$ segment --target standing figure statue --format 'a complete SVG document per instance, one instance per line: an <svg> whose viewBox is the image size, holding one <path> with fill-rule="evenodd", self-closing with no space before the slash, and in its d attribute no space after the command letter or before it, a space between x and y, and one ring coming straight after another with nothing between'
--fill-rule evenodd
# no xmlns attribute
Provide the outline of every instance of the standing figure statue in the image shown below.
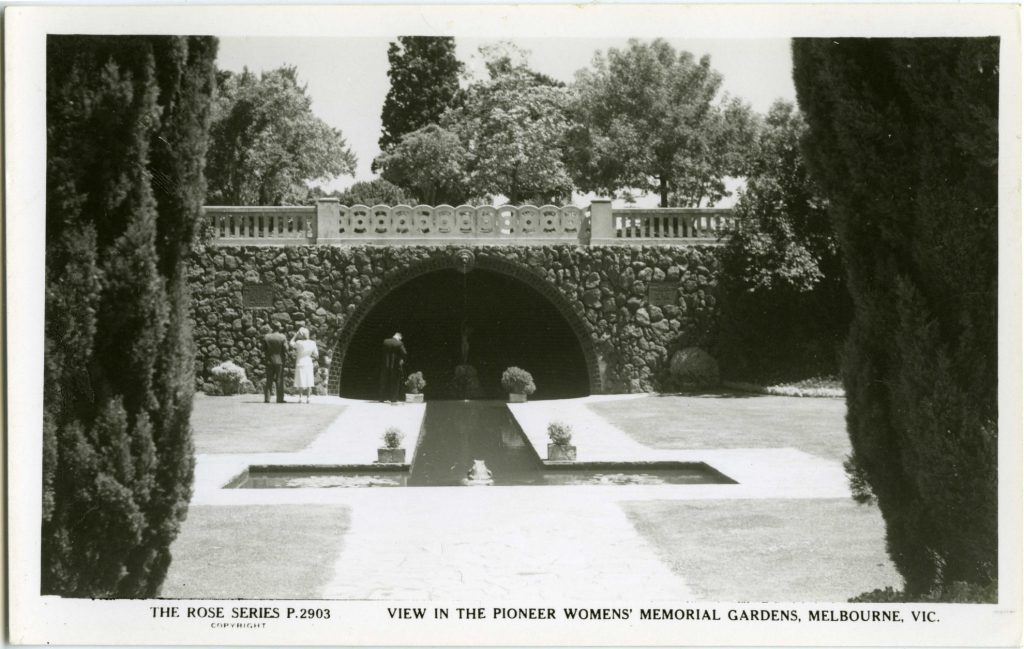
<svg viewBox="0 0 1024 649"><path fill-rule="evenodd" d="M402 333L396 332L393 336L384 340L382 348L382 361L380 387L381 401L391 403L398 402L403 379L404 363L406 356L406 350L402 341Z"/></svg>
<svg viewBox="0 0 1024 649"><path fill-rule="evenodd" d="M472 334L472 329L464 320L461 329L461 365L467 365L468 361L470 345L470 337Z"/></svg>

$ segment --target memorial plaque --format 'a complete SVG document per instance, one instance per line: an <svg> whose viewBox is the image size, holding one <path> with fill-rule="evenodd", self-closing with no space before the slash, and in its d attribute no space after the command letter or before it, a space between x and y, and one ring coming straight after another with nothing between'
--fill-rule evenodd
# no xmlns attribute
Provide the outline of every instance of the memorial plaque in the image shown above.
<svg viewBox="0 0 1024 649"><path fill-rule="evenodd" d="M250 309L272 309L274 304L274 288L273 284L253 283L243 285L242 294L243 307Z"/></svg>
<svg viewBox="0 0 1024 649"><path fill-rule="evenodd" d="M648 285L647 302L651 305L657 306L666 305L675 305L678 294L678 285L673 282L650 282Z"/></svg>

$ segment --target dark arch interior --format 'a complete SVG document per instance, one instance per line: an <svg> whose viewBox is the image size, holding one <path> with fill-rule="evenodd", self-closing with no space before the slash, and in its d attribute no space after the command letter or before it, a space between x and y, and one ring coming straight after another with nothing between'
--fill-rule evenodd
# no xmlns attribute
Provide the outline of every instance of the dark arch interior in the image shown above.
<svg viewBox="0 0 1024 649"><path fill-rule="evenodd" d="M589 393L588 373L580 343L571 328L553 304L537 290L510 276L478 268L464 275L451 268L424 274L397 287L372 308L359 325L346 351L340 377L340 394L344 397L378 399L382 341L397 331L402 332L408 353L404 374L422 370L427 384L424 393L426 399L452 399L467 396L458 391L454 379L455 367L461 363L463 323L469 327L468 363L476 369L480 385L477 398L505 398L499 377L505 368L514 365L528 370L533 376L537 389L530 399L561 398L584 396Z"/></svg>

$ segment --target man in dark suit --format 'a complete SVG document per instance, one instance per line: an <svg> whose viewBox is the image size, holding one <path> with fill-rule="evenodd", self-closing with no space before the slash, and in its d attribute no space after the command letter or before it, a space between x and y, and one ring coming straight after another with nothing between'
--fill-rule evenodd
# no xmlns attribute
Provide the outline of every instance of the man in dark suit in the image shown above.
<svg viewBox="0 0 1024 649"><path fill-rule="evenodd" d="M263 339L263 347L265 367L265 385L264 389L265 403L270 403L270 392L272 383L276 385L276 403L284 403L284 364L287 352L285 335L280 332L280 327L275 322L270 333L266 334Z"/></svg>
<svg viewBox="0 0 1024 649"><path fill-rule="evenodd" d="M397 332L393 336L384 340L382 348L381 393L381 401L388 402L398 402L403 375L404 363L406 356L406 350L402 341L402 334Z"/></svg>

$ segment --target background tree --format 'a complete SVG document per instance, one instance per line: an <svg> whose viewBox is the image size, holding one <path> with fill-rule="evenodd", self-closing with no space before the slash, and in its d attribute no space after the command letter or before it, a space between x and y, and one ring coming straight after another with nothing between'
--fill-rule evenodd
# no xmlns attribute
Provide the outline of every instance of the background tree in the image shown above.
<svg viewBox="0 0 1024 649"><path fill-rule="evenodd" d="M723 257L723 295L719 358L724 373L731 378L762 383L798 380L821 375L838 375L839 354L849 326L852 308L843 279L844 272L824 199L808 174L799 143L807 128L803 118L791 103L780 100L771 105L746 164L748 173L745 189L741 190L735 211L744 226L727 241Z"/></svg>
<svg viewBox="0 0 1024 649"><path fill-rule="evenodd" d="M47 42L47 187L42 559L42 593L81 597L154 597L158 592L171 560L169 548L184 518L191 493L194 460L190 427L194 355L188 313L189 301L184 263L193 239L204 192L203 170L215 80L215 38L52 36Z"/></svg>
<svg viewBox="0 0 1024 649"><path fill-rule="evenodd" d="M206 173L209 183L208 203L224 205L274 205L303 203L308 192L307 182L329 180L337 176L354 173L356 160L340 131L328 125L313 114L310 99L304 86L300 86L295 67L285 67L264 73L257 77L246 69L240 74L221 72L219 76L219 92L211 135L209 158Z"/></svg>
<svg viewBox="0 0 1024 649"><path fill-rule="evenodd" d="M997 568L997 192L999 39L943 39L831 39L794 41L794 76L799 102L811 128L806 143L809 166L825 191L845 260L855 313L843 370L854 468L869 482L886 522L888 552L906 581L906 596L917 599L935 588L944 599L957 581L980 586L986 598L995 599Z"/></svg>
<svg viewBox="0 0 1024 649"><path fill-rule="evenodd" d="M569 199L573 185L563 160L564 140L569 127L567 90L560 83L529 69L523 62L512 58L505 49L484 50L488 78L471 84L466 91L463 106L445 113L441 125L457 135L466 151L469 194L478 197L503 195L511 202L562 203Z"/></svg>
<svg viewBox="0 0 1024 649"><path fill-rule="evenodd" d="M686 206L712 205L725 195L723 177L742 174L742 154L753 139L755 123L750 108L737 100L716 101L722 76L711 67L708 55L696 62L690 52L678 52L666 42L658 38L649 44L632 39L625 50L610 48L606 54L596 53L591 69L578 71L574 87L573 118L576 125L569 138L569 158L576 182L582 190L613 194L622 188L659 192L662 208L673 203Z"/></svg>
<svg viewBox="0 0 1024 649"><path fill-rule="evenodd" d="M454 38L448 37L402 36L389 45L388 54L389 66L388 75L391 85L382 110L382 132L379 142L382 151L389 152L407 134L432 124L437 124L445 110L458 104L459 95L459 79L463 65L456 59Z"/></svg>
<svg viewBox="0 0 1024 649"><path fill-rule="evenodd" d="M337 194L341 204L349 206L359 204L370 206L381 204L392 206L402 204L414 204L418 202L416 198L405 193L403 189L383 179L378 178L371 181L357 182L343 192Z"/></svg>
<svg viewBox="0 0 1024 649"><path fill-rule="evenodd" d="M463 203L469 198L468 157L465 147L457 134L437 125L429 125L416 131L406 134L391 151L381 154L375 161L375 167L379 169L382 178L430 205L446 204L455 205Z"/></svg>

